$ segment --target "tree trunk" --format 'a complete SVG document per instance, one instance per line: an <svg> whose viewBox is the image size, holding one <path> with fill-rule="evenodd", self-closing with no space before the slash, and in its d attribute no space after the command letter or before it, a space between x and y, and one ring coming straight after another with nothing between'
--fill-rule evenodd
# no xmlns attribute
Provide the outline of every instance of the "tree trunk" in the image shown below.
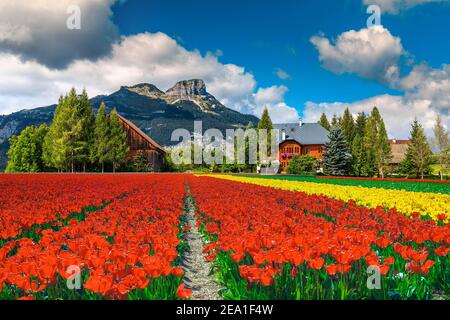
<svg viewBox="0 0 450 320"><path fill-rule="evenodd" d="M71 172L74 173L74 154L72 150L71 155Z"/></svg>
<svg viewBox="0 0 450 320"><path fill-rule="evenodd" d="M382 179L384 179L384 171L382 165L380 168L380 174Z"/></svg>
<svg viewBox="0 0 450 320"><path fill-rule="evenodd" d="M83 173L86 173L86 163L83 163Z"/></svg>
<svg viewBox="0 0 450 320"><path fill-rule="evenodd" d="M117 172L116 171L116 165L113 161L113 173Z"/></svg>
<svg viewBox="0 0 450 320"><path fill-rule="evenodd" d="M104 172L104 162L102 162L102 175Z"/></svg>

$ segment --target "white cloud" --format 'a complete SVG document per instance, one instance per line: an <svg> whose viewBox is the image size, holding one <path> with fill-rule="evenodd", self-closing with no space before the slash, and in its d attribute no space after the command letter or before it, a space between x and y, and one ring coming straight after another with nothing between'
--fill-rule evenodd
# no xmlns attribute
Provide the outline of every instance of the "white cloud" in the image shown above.
<svg viewBox="0 0 450 320"><path fill-rule="evenodd" d="M425 64L420 64L415 66L409 74L400 80L400 87L407 92L405 93L409 99L425 99L430 101L432 107L443 113L450 114L450 64L445 64L439 69L432 68Z"/></svg>
<svg viewBox="0 0 450 320"><path fill-rule="evenodd" d="M421 64L413 67L412 71L407 75L399 79L398 86L404 92L404 96L381 95L350 103L334 102L317 103L309 102L305 104L304 116L306 121L317 121L323 111L331 118L334 114L341 115L347 106L355 115L359 112L364 112L369 113L374 106L377 106L385 120L385 123L389 133L392 138L408 138L409 136L411 122L416 118L420 121L430 136L432 133L432 129L436 116L440 114L445 125L450 129L450 65L444 65L439 69L435 69L431 68L425 64Z"/></svg>
<svg viewBox="0 0 450 320"><path fill-rule="evenodd" d="M219 60L223 53L220 49L203 55L197 50L189 51L164 33L144 33L120 38L118 30L112 21L111 6L119 0L0 0L0 9L2 19L0 26L0 64L2 68L0 75L0 114L5 114L22 109L54 104L60 95L65 93L73 86L79 91L86 88L90 96L113 93L122 86L145 82L153 83L161 89L166 90L180 80L199 78L206 82L208 91L214 95L226 106L241 112L259 116L262 109L254 97L261 97L262 91L257 92L257 83L253 75L242 67L232 64L223 64ZM68 30L66 22L70 15L67 11L68 6L78 5L81 10L81 30ZM280 119L286 118L277 114L292 113L292 109L283 102L284 93L277 100L268 102L269 106Z"/></svg>
<svg viewBox="0 0 450 320"><path fill-rule="evenodd" d="M290 74L284 70L280 68L276 68L278 69L275 69L274 73L279 79L284 80L291 80L292 78Z"/></svg>
<svg viewBox="0 0 450 320"><path fill-rule="evenodd" d="M377 106L385 118L387 127L391 136L398 138L408 138L410 129L410 124L416 116L430 134L437 113L441 114L445 123L449 126L450 116L450 65L444 65L438 69L434 69L425 64L413 64L410 72L405 75L400 73L401 58L408 56L402 46L400 38L392 36L390 32L381 26L371 28L345 32L338 36L335 44L331 44L329 40L322 36L311 37L311 41L318 49L323 67L337 74L354 73L364 78L376 81L389 87L404 92L403 96L382 95L373 97L347 104L339 102L314 103L310 102L306 103L304 113L305 121L317 121L323 111L330 116L334 114L341 115L347 105L354 114L362 111L369 113L373 106Z"/></svg>
<svg viewBox="0 0 450 320"><path fill-rule="evenodd" d="M426 99L410 99L403 96L382 95L351 103L333 102L335 103L319 103L307 102L305 106L304 117L305 121L312 122L318 121L322 113L325 113L330 120L334 114L341 115L347 107L356 116L360 111L369 114L373 107L376 106L384 119L388 133L390 138L403 139L408 139L412 121L417 118L427 131L428 135L432 135L432 128L438 112L432 108L431 101ZM450 128L450 115L442 115L444 124Z"/></svg>
<svg viewBox="0 0 450 320"><path fill-rule="evenodd" d="M267 107L271 118L274 123L290 123L298 121L299 117L297 110L293 107L287 105L284 101L284 97L288 89L286 86L273 86L268 88L260 88L254 96L256 106L255 110L255 114L260 117L265 107Z"/></svg>
<svg viewBox="0 0 450 320"><path fill-rule="evenodd" d="M65 93L73 86L79 91L86 88L90 96L113 93L122 86L145 82L153 83L161 89L166 90L180 80L198 78L205 80L208 91L219 99L226 106L244 113L260 116L265 103L268 105L275 121L283 121L297 118L297 113L294 108L287 106L283 99L288 87L275 87L257 90L257 83L253 75L240 66L220 63L216 55L210 54L203 55L198 51L189 51L182 47L173 39L162 33L145 33L132 36L123 37L121 41L113 45L111 54L96 61L82 60L74 61L68 68L60 70L49 68L35 61L23 61L15 54L0 54L0 64L2 68L0 75L0 114L6 114L20 109L55 104L60 95Z"/></svg>
<svg viewBox="0 0 450 320"><path fill-rule="evenodd" d="M25 60L34 60L52 68L64 68L77 59L95 59L107 55L110 51L112 43L119 39L118 29L111 20L112 12L110 8L116 0L0 0L1 19L0 26L0 51L6 51L18 55ZM71 14L67 12L68 6L77 5L81 11L81 30L69 30L66 23Z"/></svg>
<svg viewBox="0 0 450 320"><path fill-rule="evenodd" d="M398 63L400 59L405 53L400 38L393 36L388 30L381 26L375 26L370 28L364 28L358 31L352 30L343 33L338 36L336 40L332 42L327 38L322 35L313 36L310 40L319 52L319 59L324 68L337 74L353 73L367 79L376 80L385 83L395 82L398 76Z"/></svg>
<svg viewBox="0 0 450 320"><path fill-rule="evenodd" d="M397 14L401 12L412 8L416 6L431 3L435 3L450 2L450 0L363 0L364 5L378 5L382 9L382 13Z"/></svg>

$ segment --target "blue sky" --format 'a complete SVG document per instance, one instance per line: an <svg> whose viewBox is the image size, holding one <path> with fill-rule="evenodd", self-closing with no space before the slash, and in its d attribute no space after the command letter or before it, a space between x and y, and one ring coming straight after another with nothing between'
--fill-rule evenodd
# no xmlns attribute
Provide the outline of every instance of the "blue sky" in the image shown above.
<svg viewBox="0 0 450 320"><path fill-rule="evenodd" d="M396 94L400 93L376 82L360 78L356 75L336 75L322 68L318 58L318 52L310 42L310 37L322 31L328 38L334 38L341 33L351 29L357 30L365 27L368 16L366 12L367 6L356 0L337 1L333 0L313 1L286 0L282 1L262 0L238 0L218 1L202 0L192 1L129 0L124 3L116 5L114 9L114 20L124 35L133 34L146 31L152 32L161 31L178 40L182 46L190 50L198 49L202 52L221 50L224 54L220 58L220 62L237 64L254 74L259 86L284 85L290 87L285 97L288 104L294 106L301 112L306 101L335 101L350 102L385 93ZM398 15L382 14L382 23L392 34L401 38L404 48L419 61L425 61L435 68L444 63L450 63L450 5L436 3L413 8ZM273 72L279 68L286 71L293 78L289 80L281 80Z"/></svg>
<svg viewBox="0 0 450 320"><path fill-rule="evenodd" d="M165 91L178 81L193 78L203 78L210 92L229 108L258 116L267 105L274 122L295 122L301 117L308 122L316 122L323 112L329 116L340 115L347 106L352 113L369 112L376 105L384 117L390 138L407 138L413 118L419 118L429 135L437 114L450 128L450 0L318 0L312 1L290 0L193 0L128 0L40 0L38 4L27 0L5 0L0 2L0 114L56 103L59 96L74 87L78 90L86 89L90 96L113 93L122 86L149 81ZM369 16L366 12L368 5L378 5L381 11L381 25L370 27L366 22ZM69 21L75 28L68 28Z"/></svg>

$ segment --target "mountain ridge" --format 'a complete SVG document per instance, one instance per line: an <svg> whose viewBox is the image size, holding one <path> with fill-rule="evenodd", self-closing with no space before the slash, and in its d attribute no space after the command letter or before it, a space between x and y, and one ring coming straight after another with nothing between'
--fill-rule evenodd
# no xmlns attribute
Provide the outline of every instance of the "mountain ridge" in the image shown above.
<svg viewBox="0 0 450 320"><path fill-rule="evenodd" d="M110 112L115 107L120 114L134 123L142 130L161 145L166 146L173 146L178 141L171 141L171 133L176 129L183 128L193 132L194 121L203 121L203 129L216 128L225 133L226 129L245 127L251 121L255 126L259 120L256 116L242 114L223 105L212 95L207 92L205 83L202 79L181 80L165 92L154 85L149 83L141 83L130 86L123 86L118 90L109 95L99 95L89 99L95 112L103 101ZM8 115L0 115L0 169L4 169L6 165L6 152L9 146L8 141L9 137L19 134L26 126L51 122L56 104L48 106L22 110Z"/></svg>

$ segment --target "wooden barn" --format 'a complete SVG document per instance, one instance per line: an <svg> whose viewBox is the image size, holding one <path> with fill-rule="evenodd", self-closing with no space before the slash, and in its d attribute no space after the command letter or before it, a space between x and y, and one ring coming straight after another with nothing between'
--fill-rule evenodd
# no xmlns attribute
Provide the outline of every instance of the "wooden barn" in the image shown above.
<svg viewBox="0 0 450 320"><path fill-rule="evenodd" d="M397 165L401 163L400 162L404 160L408 147L412 142L409 140L390 140L389 142L391 147L393 159L392 157L391 162L393 165Z"/></svg>
<svg viewBox="0 0 450 320"><path fill-rule="evenodd" d="M129 159L133 159L137 154L141 152L147 159L149 163L150 168L155 172L160 172L163 168L164 161L164 157L166 153L162 147L156 142L147 135L134 124L130 121L123 117L124 116L119 115L119 119L123 125L127 135L127 142L129 146L130 150L128 156Z"/></svg>

